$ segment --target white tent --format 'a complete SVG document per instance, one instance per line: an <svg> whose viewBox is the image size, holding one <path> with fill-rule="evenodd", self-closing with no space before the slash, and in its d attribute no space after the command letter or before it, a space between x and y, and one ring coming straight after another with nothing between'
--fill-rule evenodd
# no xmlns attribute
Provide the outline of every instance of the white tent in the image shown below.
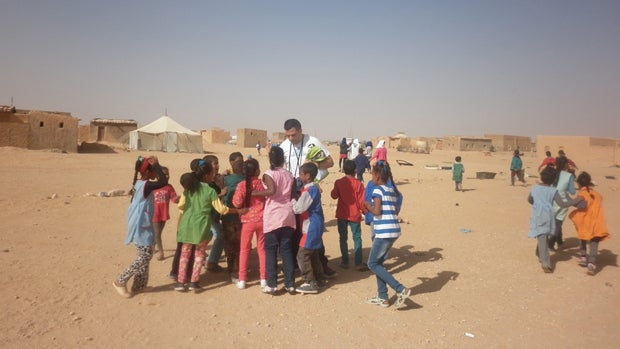
<svg viewBox="0 0 620 349"><path fill-rule="evenodd" d="M151 123L129 133L129 146L131 150L152 150L168 152L188 152L201 153L203 152L201 135L184 127L168 116L165 115Z"/></svg>

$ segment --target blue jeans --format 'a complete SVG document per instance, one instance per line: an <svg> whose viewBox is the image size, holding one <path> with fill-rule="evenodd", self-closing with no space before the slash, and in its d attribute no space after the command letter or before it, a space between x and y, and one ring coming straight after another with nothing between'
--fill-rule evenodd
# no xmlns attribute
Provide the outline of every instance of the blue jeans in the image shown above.
<svg viewBox="0 0 620 349"><path fill-rule="evenodd" d="M394 291L398 293L402 292L406 288L390 274L383 265L384 262L390 249L397 238L377 238L375 237L371 248L368 260L368 267L376 276L378 291L377 296L382 299L388 299L388 290L386 284L390 286Z"/></svg>
<svg viewBox="0 0 620 349"><path fill-rule="evenodd" d="M218 263L224 249L225 244L222 226L220 222L213 221L211 226L211 230L213 237L213 241L207 261L209 263L219 264Z"/></svg>
<svg viewBox="0 0 620 349"><path fill-rule="evenodd" d="M339 237L341 256L341 264L348 265L349 261L348 248L348 227L352 228L351 229L353 242L354 242L354 262L356 266L362 265L362 249L361 226L359 222L354 222L342 219L338 219L337 222Z"/></svg>
<svg viewBox="0 0 620 349"><path fill-rule="evenodd" d="M277 267L277 254L279 250L282 261L282 266L284 277L284 284L286 288L294 287L294 261L295 259L293 255L292 244L295 229L291 227L282 227L264 234L264 246L266 257L267 286L274 288L277 286L277 276L278 272Z"/></svg>

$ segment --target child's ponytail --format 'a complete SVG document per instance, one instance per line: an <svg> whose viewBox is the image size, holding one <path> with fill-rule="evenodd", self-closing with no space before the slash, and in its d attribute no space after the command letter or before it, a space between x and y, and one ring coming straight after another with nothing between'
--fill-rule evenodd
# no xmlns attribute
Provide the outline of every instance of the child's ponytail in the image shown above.
<svg viewBox="0 0 620 349"><path fill-rule="evenodd" d="M243 170L245 175L245 179L246 191L244 201L244 208L250 208L251 194L253 189L252 186L252 178L256 176L256 173L259 167L258 161L256 159L250 158L243 163Z"/></svg>
<svg viewBox="0 0 620 349"><path fill-rule="evenodd" d="M146 159L139 155L135 163L134 169L135 169L131 188L129 192L130 200L131 201L132 200L135 193L135 188L134 188L138 178L138 172L139 174L144 161L146 161Z"/></svg>

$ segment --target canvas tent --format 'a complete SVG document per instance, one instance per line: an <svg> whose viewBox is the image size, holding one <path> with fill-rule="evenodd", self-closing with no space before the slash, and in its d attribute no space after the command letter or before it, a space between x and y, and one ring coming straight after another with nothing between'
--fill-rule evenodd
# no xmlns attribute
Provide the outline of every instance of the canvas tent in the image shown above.
<svg viewBox="0 0 620 349"><path fill-rule="evenodd" d="M131 150L152 150L168 152L190 152L201 153L203 152L201 135L184 127L168 116L164 115L155 121L129 133L129 145Z"/></svg>

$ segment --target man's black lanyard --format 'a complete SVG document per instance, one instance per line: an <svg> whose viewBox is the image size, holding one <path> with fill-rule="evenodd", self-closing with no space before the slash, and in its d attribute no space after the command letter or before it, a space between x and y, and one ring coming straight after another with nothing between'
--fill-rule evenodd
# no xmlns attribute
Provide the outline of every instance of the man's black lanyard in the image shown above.
<svg viewBox="0 0 620 349"><path fill-rule="evenodd" d="M295 154L297 161L295 171L290 173L294 176L296 175L298 170L300 166L300 162L301 156L303 152L304 141L305 135L302 134L302 139L299 154L293 146L293 142L290 142L289 147L289 156L288 161L289 173L291 170L291 164L290 159L291 161L291 154L293 150Z"/></svg>

